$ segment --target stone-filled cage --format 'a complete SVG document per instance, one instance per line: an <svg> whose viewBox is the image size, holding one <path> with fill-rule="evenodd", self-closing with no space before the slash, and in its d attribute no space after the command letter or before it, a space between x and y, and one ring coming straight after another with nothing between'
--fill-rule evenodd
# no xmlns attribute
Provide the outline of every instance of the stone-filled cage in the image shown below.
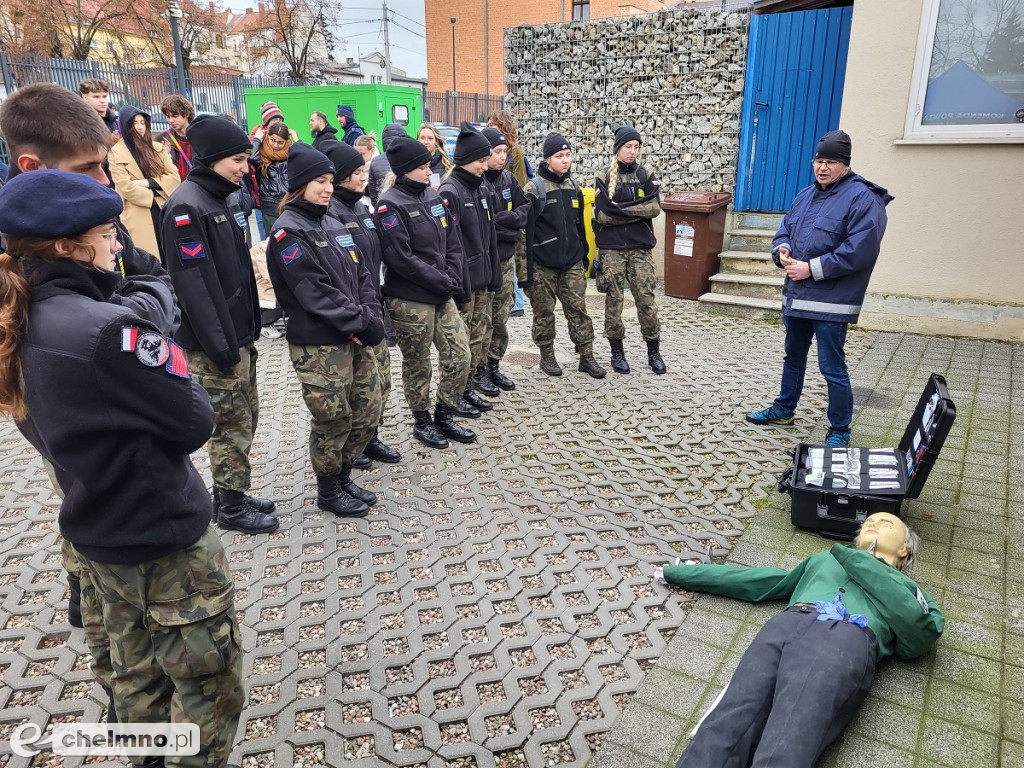
<svg viewBox="0 0 1024 768"><path fill-rule="evenodd" d="M665 192L693 189L734 192L735 186L749 25L749 10L683 9L585 22L572 22L508 28L504 37L507 91L506 103L517 121L520 143L532 161L539 161L544 136L557 129L573 144L575 177L584 185L591 185L596 172L611 165L613 128L626 122L635 126L644 137L642 160L662 179Z"/></svg>

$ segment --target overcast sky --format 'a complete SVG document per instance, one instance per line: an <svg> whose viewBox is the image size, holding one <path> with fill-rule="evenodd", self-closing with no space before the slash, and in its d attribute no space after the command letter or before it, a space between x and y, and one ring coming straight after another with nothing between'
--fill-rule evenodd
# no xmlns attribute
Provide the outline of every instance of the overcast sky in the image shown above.
<svg viewBox="0 0 1024 768"><path fill-rule="evenodd" d="M427 78L424 27L424 0L388 0L388 7L392 21L389 30L392 63L394 67L405 70L410 76ZM356 59L359 54L365 55L375 50L384 52L384 45L381 19L383 18L382 4L373 0L342 0L341 26L334 30L337 37L345 39L345 44L336 49L335 56L342 61L349 57ZM237 12L256 5L256 0L231 0L228 5Z"/></svg>

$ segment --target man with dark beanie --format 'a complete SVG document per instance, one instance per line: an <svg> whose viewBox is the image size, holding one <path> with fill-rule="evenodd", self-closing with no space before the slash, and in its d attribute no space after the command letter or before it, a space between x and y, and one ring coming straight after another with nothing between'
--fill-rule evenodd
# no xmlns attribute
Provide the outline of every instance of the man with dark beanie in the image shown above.
<svg viewBox="0 0 1024 768"><path fill-rule="evenodd" d="M438 191L452 213L452 221L461 241L464 259L463 294L457 298L460 313L469 333L471 357L471 374L464 393L464 400L479 411L487 411L493 407L487 399L477 394L474 389L491 397L499 396L501 390L491 381L485 370L486 356L485 341L490 335L493 294L501 285L501 271L495 227L493 220L491 191L482 178L491 152L490 141L468 122L462 122L453 158L456 167L441 184Z"/></svg>
<svg viewBox="0 0 1024 768"><path fill-rule="evenodd" d="M506 166L511 141L498 128L488 127L481 132L491 145L491 153L484 176L487 184L491 186L494 202L494 217L501 274L501 287L492 295L490 336L483 341L487 355L486 373L495 386L507 391L514 390L516 385L498 368L508 346L507 320L515 300L515 263L513 258L517 245L521 240L531 204L513 173Z"/></svg>
<svg viewBox="0 0 1024 768"><path fill-rule="evenodd" d="M260 315L255 278L245 237L246 218L234 194L247 172L251 144L244 131L228 119L201 114L189 125L186 134L193 147L194 168L165 204L161 233L169 271L182 311L182 323L174 339L185 349L192 375L209 393L214 410L215 427L208 443L217 521L220 527L250 533L268 533L277 529L278 521L269 515L275 509L272 501L247 495L251 478L249 455L258 420L257 353L254 343L260 332Z"/></svg>
<svg viewBox="0 0 1024 768"><path fill-rule="evenodd" d="M475 440L475 433L454 422L456 411L469 417L480 413L462 400L471 368L468 334L452 297L463 295L463 254L460 239L454 229L450 210L438 193L430 187L430 152L420 143L406 136L395 139L386 152L394 176L394 186L383 190L376 207L373 222L381 242L385 270L383 292L402 353L404 394L414 417L413 436L428 447L447 448L449 439L467 443ZM438 349L440 374L433 420L430 413L431 343Z"/></svg>
<svg viewBox="0 0 1024 768"><path fill-rule="evenodd" d="M363 517L377 501L377 494L356 484L351 476L355 460L362 454L378 424L383 403L377 363L373 348L385 339L376 286L345 225L326 214L334 188L335 165L324 154L302 143L289 148L288 195L283 199L282 214L268 240L268 270L281 305L289 317L287 336L291 360L311 417L309 445L310 460L317 480L317 503L320 508L342 517Z"/></svg>
<svg viewBox="0 0 1024 768"><path fill-rule="evenodd" d="M560 133L554 132L547 136L543 144L544 160L540 163L537 174L524 189L532 204L526 227L527 280L520 284L528 291L534 316L531 334L541 353L540 369L551 377L563 375L554 353L555 325L554 312L556 301L560 301L568 324L569 334L579 356L579 370L595 378L604 378L606 373L593 356L594 330L585 303L588 248L583 217L584 207L581 189L570 175L572 156L570 144Z"/></svg>
<svg viewBox="0 0 1024 768"><path fill-rule="evenodd" d="M656 282L652 251L656 241L652 220L661 213L659 179L638 161L642 141L639 133L633 126L620 126L614 131L613 156L610 166L597 174L595 186L594 229L598 255L594 268L598 290L605 293L605 334L611 346L611 366L616 373L630 373L623 346L625 329L622 319L624 282L628 281L636 305L641 332L648 349L648 363L655 374L665 374L667 370L660 354L660 323L655 295Z"/></svg>
<svg viewBox="0 0 1024 768"><path fill-rule="evenodd" d="M846 133L838 129L821 137L812 163L816 182L798 193L774 238L772 255L776 265L787 272L783 292L783 321L786 328L785 351L780 394L770 407L746 415L747 421L757 424L791 424L802 392L809 348L813 337L817 339L819 369L828 384L828 416L830 424L825 444L834 447L849 446L853 404L853 395L844 350L848 323L856 323L887 224L886 206L893 198L886 190L851 171L852 141Z"/></svg>
<svg viewBox="0 0 1024 768"><path fill-rule="evenodd" d="M380 274L382 263L381 248L371 214L362 201L366 179L364 164L361 154L354 148L339 141L330 147L327 153L335 168L334 189L327 213L344 226L372 280L382 319L387 330L386 308L383 303L380 281ZM391 370L390 353L386 342L382 342L373 347L382 389L381 402L386 404L391 388ZM376 431L364 450L364 456L386 463L396 463L402 460L401 454L392 447L382 442ZM378 427L383 424L384 410L382 406Z"/></svg>

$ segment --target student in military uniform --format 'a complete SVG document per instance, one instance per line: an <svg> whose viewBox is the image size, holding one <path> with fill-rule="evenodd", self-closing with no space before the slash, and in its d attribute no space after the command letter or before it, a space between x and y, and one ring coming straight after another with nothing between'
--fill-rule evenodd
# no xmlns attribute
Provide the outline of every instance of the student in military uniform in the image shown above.
<svg viewBox="0 0 1024 768"><path fill-rule="evenodd" d="M60 170L89 177L106 187L111 182L103 169L112 139L108 128L89 104L76 94L55 84L40 83L26 86L7 97L0 108L0 132L5 138L11 160L10 177L43 169ZM166 286L167 306L134 303L133 310L157 326L160 333L169 336L174 334L181 319L169 277L155 256L137 247L119 218L113 222L122 248L117 255L119 272L124 277L139 280L158 280ZM68 552L65 561L70 591L68 622L75 627L82 628L79 569L73 552ZM52 465L44 458L43 463L55 491L63 498L63 491L56 479ZM113 717L112 707L107 716Z"/></svg>
<svg viewBox="0 0 1024 768"><path fill-rule="evenodd" d="M490 143L492 150L484 176L494 195L494 217L501 274L501 286L493 295L491 310L491 333L484 343L487 354L486 374L494 385L506 391L515 390L515 383L500 371L499 365L508 347L507 319L516 297L514 256L530 211L531 204L513 173L506 168L510 140L497 128L487 127L481 132Z"/></svg>
<svg viewBox="0 0 1024 768"><path fill-rule="evenodd" d="M463 291L463 256L458 236L453 231L449 212L441 197L430 186L430 154L420 142L401 136L393 141L386 153L394 175L390 188L386 180L373 219L380 239L385 269L383 291L403 358L403 389L415 421L413 436L429 447L447 448L449 439L467 443L475 440L475 433L455 422L454 416L480 414L462 399L470 371L470 350L466 328L451 297ZM433 419L430 414L431 344L437 347L441 373Z"/></svg>
<svg viewBox="0 0 1024 768"><path fill-rule="evenodd" d="M501 391L490 379L486 371L486 341L490 336L493 295L501 286L501 273L496 232L493 220L491 190L483 178L491 152L490 142L468 122L462 122L454 153L455 167L447 174L438 190L452 215L452 222L461 242L464 258L463 293L458 299L460 313L469 333L471 356L471 375L464 392L464 399L478 411L488 411L494 406L488 401L473 390L495 398Z"/></svg>
<svg viewBox="0 0 1024 768"><path fill-rule="evenodd" d="M579 356L579 370L595 378L604 378L606 373L593 356L594 330L585 303L588 248L583 217L584 206L581 189L570 174L572 156L570 144L561 134L554 132L546 137L543 146L544 160L540 163L537 174L524 189L532 203L526 226L527 279L521 285L528 289L533 313L532 335L541 352L540 369L551 377L563 375L554 353L555 327L554 309L556 300L560 301L568 324L569 334Z"/></svg>
<svg viewBox="0 0 1024 768"><path fill-rule="evenodd" d="M360 151L340 142L331 146L327 154L335 168L334 191L328 207L328 215L342 223L353 240L358 254L371 279L386 332L389 324L381 293L380 276L382 261L381 248L371 214L362 201L366 178L366 173ZM381 397L382 405L378 428L383 425L384 411L391 388L391 365L390 354L387 344L382 342L371 348L377 361L382 391ZM365 457L386 463L397 463L403 458L398 451L381 441L376 431L364 450Z"/></svg>
<svg viewBox="0 0 1024 768"><path fill-rule="evenodd" d="M638 161L642 140L638 131L631 126L620 126L615 131L613 160L609 168L596 176L594 232L599 255L595 268L598 289L605 293L605 334L611 346L611 367L618 373L628 374L630 370L623 347L625 329L622 320L624 279L628 281L637 308L641 332L648 349L648 363L655 374L665 374L667 370L660 354L660 324L654 292L656 281L651 248L656 244L652 220L660 214L660 181Z"/></svg>
<svg viewBox="0 0 1024 768"><path fill-rule="evenodd" d="M255 342L260 333L260 311L249 249L245 240L246 220L234 194L247 172L251 145L245 133L230 120L202 114L186 130L194 151L194 169L166 202L161 229L167 264L183 314L182 324L174 339L185 348L193 375L209 393L215 411L215 428L208 444L219 526L248 533L268 533L277 529L278 521L269 515L275 508L270 500L248 496L251 475L249 455L258 420L257 357Z"/></svg>
<svg viewBox="0 0 1024 768"><path fill-rule="evenodd" d="M177 758L177 766L224 766L232 748L244 697L241 685L242 653L234 609L234 587L223 545L211 526L212 501L188 456L205 443L214 424L208 394L190 376L184 351L149 319L174 306L170 291L159 279L120 276L117 255L121 249L113 222L123 205L115 192L82 175L51 169L18 175L0 191L0 230L6 234L8 253L0 255L0 311L9 321L0 350L0 415L13 417L24 435L55 468L60 487L67 491L57 517L66 553L73 554L81 567L82 613L95 676L111 690L120 721L130 723L192 722L200 726L200 755ZM163 765L162 758L152 757L144 765Z"/></svg>
<svg viewBox="0 0 1024 768"><path fill-rule="evenodd" d="M303 397L311 414L310 458L317 479L319 508L343 517L363 517L377 501L376 494L357 485L351 476L353 462L360 456L376 430L383 403L379 373L373 347L381 343L385 336L375 284L344 225L326 214L333 191L334 165L324 154L301 143L289 148L289 190L280 207L281 215L268 237L268 268L275 292L289 319L286 333L292 363L302 388Z"/></svg>

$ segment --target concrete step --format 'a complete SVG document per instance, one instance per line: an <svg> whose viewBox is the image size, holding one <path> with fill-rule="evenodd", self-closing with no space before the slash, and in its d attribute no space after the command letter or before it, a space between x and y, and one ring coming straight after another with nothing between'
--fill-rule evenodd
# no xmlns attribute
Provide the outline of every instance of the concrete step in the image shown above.
<svg viewBox="0 0 1024 768"><path fill-rule="evenodd" d="M698 297L698 305L708 310L739 317L751 319L761 319L776 318L781 316L781 300L736 296L711 292Z"/></svg>
<svg viewBox="0 0 1024 768"><path fill-rule="evenodd" d="M728 231L725 245L730 250L765 250L770 251L772 247L772 241L777 231L773 229L764 229L746 228L738 229L734 228Z"/></svg>
<svg viewBox="0 0 1024 768"><path fill-rule="evenodd" d="M729 295L740 297L768 299L781 303L784 276L743 274L735 273L720 273L711 277L711 289L713 293Z"/></svg>
<svg viewBox="0 0 1024 768"><path fill-rule="evenodd" d="M776 267L768 251L745 251L729 250L721 252L721 273L732 273L768 275L776 275L781 274L781 270Z"/></svg>
<svg viewBox="0 0 1024 768"><path fill-rule="evenodd" d="M731 225L734 229L749 228L760 228L764 229L771 228L776 232L785 214L781 213L760 211L748 211L736 212L734 211Z"/></svg>

